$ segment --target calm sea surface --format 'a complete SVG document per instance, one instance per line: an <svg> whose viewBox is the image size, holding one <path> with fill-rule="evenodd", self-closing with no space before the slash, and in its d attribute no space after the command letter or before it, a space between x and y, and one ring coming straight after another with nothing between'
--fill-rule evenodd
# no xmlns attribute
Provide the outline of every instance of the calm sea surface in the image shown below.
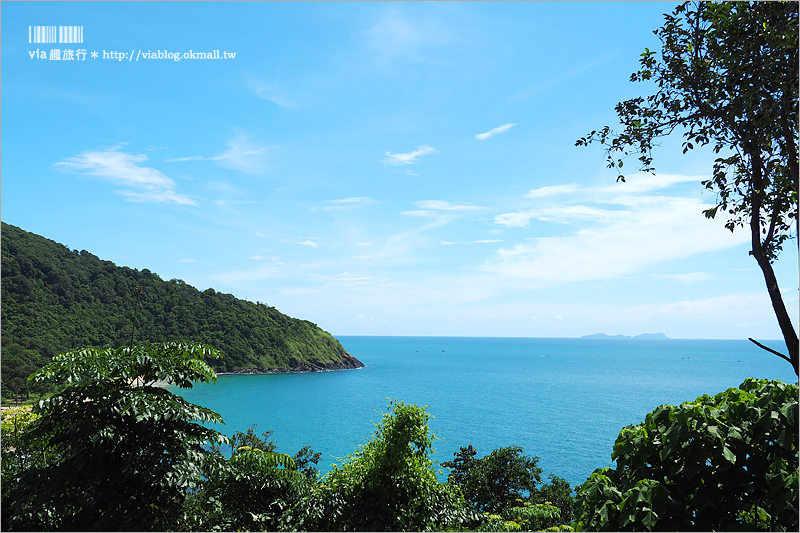
<svg viewBox="0 0 800 533"><path fill-rule="evenodd" d="M200 384L189 390L171 389L193 402L221 413L226 424L215 428L228 435L258 423L258 433L270 429L280 452L293 454L305 444L322 453L321 474L368 440L392 398L427 407L433 418L430 424L438 439L434 459L441 463L451 459L460 446L474 445L480 457L501 446L522 445L526 454L539 456L545 476L552 473L578 485L595 469L612 465L610 456L615 439L624 426L642 421L647 413L662 404L678 404L706 393L711 395L739 385L746 377L778 379L792 384L798 382L790 364L746 341L716 340L673 340L665 341L526 338L369 337L341 336L338 340L367 367L349 371L272 375L222 375L215 384ZM786 351L780 342L770 342L771 348Z"/></svg>

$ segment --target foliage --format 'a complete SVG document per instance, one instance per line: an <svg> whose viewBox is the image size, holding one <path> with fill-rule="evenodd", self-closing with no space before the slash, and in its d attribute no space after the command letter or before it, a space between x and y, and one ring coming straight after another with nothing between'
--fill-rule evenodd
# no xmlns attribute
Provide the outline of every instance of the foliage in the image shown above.
<svg viewBox="0 0 800 533"><path fill-rule="evenodd" d="M207 463L206 478L200 491L190 496L187 502L187 515L180 529L207 531L231 531L276 530L285 525L283 518L287 510L292 508L309 490L310 482L304 474L298 470L291 456L242 445L228 461L219 456Z"/></svg>
<svg viewBox="0 0 800 533"><path fill-rule="evenodd" d="M3 482L3 529L74 530L167 530L181 514L186 491L199 484L203 462L208 454L203 443L225 439L219 433L195 422L222 422L220 415L208 409L188 403L182 398L154 385L157 381L189 388L193 381L215 381L216 375L203 358L220 356L213 348L194 343L169 342L110 350L84 349L56 356L49 364L31 376L28 381L67 383L63 391L39 403L33 411L39 416L24 433L23 442L29 445L43 442L55 452L50 460L35 464Z"/></svg>
<svg viewBox="0 0 800 533"><path fill-rule="evenodd" d="M246 430L246 432L237 431L230 437L231 443L232 454L236 454L242 448L258 449L267 452L272 452L276 451L277 447L271 440L271 436L274 431L269 430L262 433L261 439L255 433L258 424L255 424Z"/></svg>
<svg viewBox="0 0 800 533"><path fill-rule="evenodd" d="M292 458L296 465L298 471L302 473L310 481L316 481L319 476L319 471L316 465L318 464L322 454L320 452L316 452L309 446L305 444Z"/></svg>
<svg viewBox="0 0 800 533"><path fill-rule="evenodd" d="M770 530L798 531L798 386L780 382L748 378L738 389L732 388L713 397L706 395L677 407L665 405L648 414L643 423L624 428L617 439L612 456L617 462L616 468L597 469L577 491L578 527L590 530L691 530L758 529L766 524Z"/></svg>
<svg viewBox="0 0 800 533"><path fill-rule="evenodd" d="M702 182L705 188L716 194L716 205L703 212L709 219L724 211L730 216L725 226L732 231L737 227L750 225L752 254L761 268L790 355L788 359L798 373L798 338L785 307L771 264L778 255L793 226L798 227L798 2L685 2L665 17L665 25L654 32L662 42L661 58L647 48L640 57L641 70L631 75L631 81L655 83L657 90L651 96L633 98L617 104L616 110L624 129L617 134L607 126L577 141L576 146L598 141L606 147L608 166L621 170L625 156L638 155L642 171L653 172L652 150L659 139L677 130L683 133L683 153L698 146L711 145L719 157L715 160L712 177Z"/></svg>
<svg viewBox="0 0 800 533"><path fill-rule="evenodd" d="M448 479L453 484L460 487L466 499L472 503L478 511L496 514L513 505L518 500L536 493L536 484L541 483L541 469L537 466L539 457L532 458L522 455L523 449L517 445L494 450L486 457L475 459L476 451L470 444L456 452L454 460L442 463L442 466L453 469Z"/></svg>
<svg viewBox="0 0 800 533"><path fill-rule="evenodd" d="M536 495L536 501L539 503L546 503L551 504L559 510L561 524L568 524L572 522L574 517L574 498L572 494L573 490L566 480L555 475L549 475L550 483L542 486Z"/></svg>
<svg viewBox="0 0 800 533"><path fill-rule="evenodd" d="M16 343L10 343L2 347L2 385L6 396L13 396L18 405L22 397L27 398L35 388L30 387L27 382L27 377L42 366L39 353L34 350L28 350ZM7 313L4 318L7 320Z"/></svg>
<svg viewBox="0 0 800 533"><path fill-rule="evenodd" d="M477 518L468 508L462 497L451 486L438 482L430 456L435 437L429 433L428 424L429 415L424 408L392 401L372 437L367 443L346 458L342 465L333 465L332 469L312 491L311 495L294 512L293 522L298 529L333 531L416 531L433 528L457 527Z"/></svg>
<svg viewBox="0 0 800 533"><path fill-rule="evenodd" d="M289 369L305 370L359 367L363 365L348 354L336 339L310 322L291 318L269 306L238 299L229 294L218 293L211 289L201 292L180 280L164 281L150 271L118 267L85 251L73 251L64 246L2 222L2 362L3 396L27 395L29 385L41 388L42 384L26 384L25 380L30 373L46 364L56 354L88 346L110 348L128 344L131 336L131 319L136 301L132 296L135 287L142 287L136 325L137 338L150 342L171 341L190 338L209 345L226 354L225 359L207 361L217 371Z"/></svg>
<svg viewBox="0 0 800 533"><path fill-rule="evenodd" d="M46 464L50 460L53 450L47 446L47 442L41 439L35 440L26 438L26 434L30 426L40 417L27 408L14 408L2 411L2 422L0 422L0 442L2 446L2 464L3 498L5 498L7 485L5 481L14 479L26 470L36 465Z"/></svg>
<svg viewBox="0 0 800 533"><path fill-rule="evenodd" d="M510 520L506 520L501 516L497 514L483 513L480 525L473 530L479 532L513 532L522 531L521 527L517 522Z"/></svg>
<svg viewBox="0 0 800 533"><path fill-rule="evenodd" d="M257 449L266 452L277 452L277 445L271 441L272 430L263 432L260 439L255 433L258 424L254 424L252 427L247 429L246 432L236 431L231 438L231 449L233 454L237 454L240 449L244 448ZM322 454L313 450L310 446L304 445L292 458L295 465L295 469L302 473L310 481L314 481L318 479L319 472L316 466L318 464Z"/></svg>
<svg viewBox="0 0 800 533"><path fill-rule="evenodd" d="M529 504L506 508L501 514L504 519L512 521L518 524L523 531L540 531L563 522L559 509L551 504Z"/></svg>

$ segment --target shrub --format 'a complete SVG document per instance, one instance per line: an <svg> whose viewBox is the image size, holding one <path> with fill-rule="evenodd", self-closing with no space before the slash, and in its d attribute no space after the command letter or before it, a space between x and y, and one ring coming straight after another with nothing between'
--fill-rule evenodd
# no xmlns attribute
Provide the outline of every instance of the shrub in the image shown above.
<svg viewBox="0 0 800 533"><path fill-rule="evenodd" d="M798 386L775 381L749 379L737 388L732 388L713 397L706 395L678 406L663 405L648 415L643 423L624 428L615 442L612 458L618 462L616 468L597 469L586 482L577 489L578 527L589 530L710 530L760 528L798 530Z"/></svg>

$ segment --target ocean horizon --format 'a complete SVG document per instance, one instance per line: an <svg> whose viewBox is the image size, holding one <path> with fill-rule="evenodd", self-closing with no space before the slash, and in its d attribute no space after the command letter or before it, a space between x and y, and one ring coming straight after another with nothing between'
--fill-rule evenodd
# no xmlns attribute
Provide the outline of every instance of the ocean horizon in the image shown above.
<svg viewBox="0 0 800 533"><path fill-rule="evenodd" d="M583 482L597 468L612 466L611 455L614 441L623 427L643 421L645 415L663 403L676 405L706 394L713 395L740 384L748 377L798 382L789 363L745 340L671 339L667 340L503 337L389 336L337 336L347 351L367 366L354 370L298 373L252 374L220 374L216 384L197 384L191 389L169 388L188 400L221 413L226 425L211 426L229 436L257 424L256 432L271 431L279 452L293 454L306 444L322 455L319 466L322 475L369 439L392 398L427 407L431 429L436 435L434 459L439 463L450 460L459 447L473 445L481 457L502 446L522 446L526 455L539 457L544 479L552 473L575 485ZM780 351L782 341L758 341ZM448 470L443 468L439 475L445 479Z"/></svg>

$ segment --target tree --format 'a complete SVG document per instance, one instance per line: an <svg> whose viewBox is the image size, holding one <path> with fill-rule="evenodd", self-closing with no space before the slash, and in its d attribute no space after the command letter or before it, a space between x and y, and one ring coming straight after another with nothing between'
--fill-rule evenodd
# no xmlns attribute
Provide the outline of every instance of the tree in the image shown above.
<svg viewBox="0 0 800 533"><path fill-rule="evenodd" d="M273 431L269 430L262 433L261 439L255 433L258 424L255 424L246 430L246 432L236 431L231 438L231 446L232 454L235 455L240 448L246 447L252 449L259 449L265 452L273 452L277 450L277 445L271 441Z"/></svg>
<svg viewBox="0 0 800 533"><path fill-rule="evenodd" d="M515 446L496 449L483 458L475 459L476 451L470 444L467 448L461 447L454 460L442 463L443 467L452 469L448 480L462 489L466 499L472 503L478 511L497 514L536 493L536 486L540 483L542 469L538 467L538 457L531 458L523 455L523 448Z"/></svg>
<svg viewBox="0 0 800 533"><path fill-rule="evenodd" d="M170 342L106 350L84 349L59 355L29 378L29 383L52 382L67 384L64 390L38 403L33 410L40 417L32 422L25 436L26 442L41 443L54 451L53 459L25 470L14 478L3 480L3 529L64 530L167 530L173 528L182 512L187 490L197 486L201 479L203 462L209 453L203 445L210 441L225 441L225 436L196 422L222 422L220 414L190 403L155 384L161 382L187 388L195 381L216 381L216 375L203 358L221 356L214 348L194 343Z"/></svg>
<svg viewBox="0 0 800 533"><path fill-rule="evenodd" d="M738 227L749 226L753 256L763 273L768 292L790 356L773 352L790 362L798 374L798 336L783 301L772 265L790 234L794 220L796 237L798 227L798 2L686 2L665 16L665 25L654 32L662 42L661 60L649 48L641 55L639 71L631 75L631 82L654 82L658 90L650 96L633 98L617 104L616 111L624 128L621 133L615 133L607 126L578 140L575 145L586 145L597 141L606 147L608 166L622 171L624 157L638 154L642 171L653 172L652 148L657 145L657 140L679 130L683 136L683 152L708 144L721 156L715 160L712 177L701 183L716 195L716 205L704 211L706 217L713 218L720 212L728 212L726 227L732 231ZM626 181L621 172L617 180Z"/></svg>
<svg viewBox="0 0 800 533"><path fill-rule="evenodd" d="M539 489L537 496L539 503L549 503L556 507L560 513L560 523L567 524L571 523L573 519L574 498L572 494L573 490L568 481L552 474L549 476L550 484L544 485Z"/></svg>
<svg viewBox="0 0 800 533"><path fill-rule="evenodd" d="M713 397L705 395L677 407L664 405L647 415L644 423L624 428L615 442L612 457L617 463L616 468L597 469L577 490L577 527L581 529L618 531L633 530L689 531L754 530L760 529L798 531L798 386L780 382L748 378L739 388L732 388Z"/></svg>
<svg viewBox="0 0 800 533"><path fill-rule="evenodd" d="M228 461L219 454L206 463L207 467L204 473L205 480L198 492L189 496L187 500L185 521L180 524L181 530L210 531L271 531L281 529L285 526L292 527L287 522L287 511L291 510L309 490L310 482L304 474L298 470L291 456L242 445Z"/></svg>
<svg viewBox="0 0 800 533"><path fill-rule="evenodd" d="M308 530L337 531L419 531L432 528L457 527L476 518L457 491L437 480L430 457L434 440L427 423L429 416L423 408L393 400L371 439L355 452L347 457L342 465L334 465L319 485L313 488L311 497L295 511L295 527Z"/></svg>

